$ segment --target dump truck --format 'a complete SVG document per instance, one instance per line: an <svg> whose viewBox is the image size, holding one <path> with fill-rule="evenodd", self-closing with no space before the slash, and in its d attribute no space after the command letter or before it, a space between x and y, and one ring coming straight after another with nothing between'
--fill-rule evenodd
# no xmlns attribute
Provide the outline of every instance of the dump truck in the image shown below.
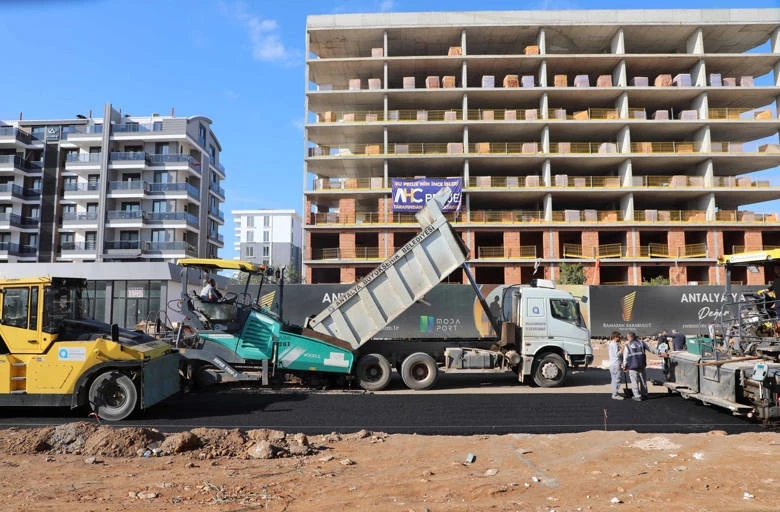
<svg viewBox="0 0 780 512"><path fill-rule="evenodd" d="M261 379L266 383L269 372L295 370L350 375L364 389L374 391L384 389L390 381L392 369L396 368L409 389L421 390L432 387L440 373L515 373L521 380L548 387L563 385L572 368L587 367L593 359L589 332L580 311L577 299L548 281L536 280L529 285L502 287L500 316L491 311L467 265L468 250L440 210L452 192L444 187L416 215L422 231L319 313L302 319L299 325L284 320L282 299L277 312L260 305L262 284L252 298L248 292L249 277L263 274L262 270L246 262L223 262L219 260L180 260L185 268L197 267L207 271L234 267L248 275L244 291L216 304L207 304L185 287L181 302L185 316L199 326L195 335L178 335L175 342L184 356L200 362L191 375L198 376L203 368L213 374L213 381ZM391 322L417 302L455 270L462 266L495 335L486 338L458 340L437 344L406 340L390 340L378 335ZM243 370L259 366L259 377Z"/></svg>
<svg viewBox="0 0 780 512"><path fill-rule="evenodd" d="M754 271L761 267L773 284L754 294L739 295L723 304L714 321L700 327L698 335L688 340L688 350L669 352L665 385L671 393L678 393L684 398L693 399L730 410L733 414L757 419L767 424L776 424L780 418L780 309L776 295L776 287L780 285L780 249L727 255L719 258L719 264L726 268L726 297L733 297L730 291L733 268L746 267Z"/></svg>
<svg viewBox="0 0 780 512"><path fill-rule="evenodd" d="M178 392L181 384L179 369L180 357L169 344L138 332L124 330L89 318L85 279L58 277L0 279L0 404L10 406L68 406L72 408L89 407L101 420L118 421L126 418L136 410L148 408Z"/></svg>

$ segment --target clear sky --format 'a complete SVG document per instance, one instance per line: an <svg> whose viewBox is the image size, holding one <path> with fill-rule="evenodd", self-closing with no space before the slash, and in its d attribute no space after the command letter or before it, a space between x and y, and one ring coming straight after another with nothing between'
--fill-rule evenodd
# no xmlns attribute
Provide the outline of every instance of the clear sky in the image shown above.
<svg viewBox="0 0 780 512"><path fill-rule="evenodd" d="M530 1L504 0L297 0L280 1L184 0L0 0L0 38L4 61L0 77L0 120L17 119L21 111L25 119L73 118L90 110L101 115L107 101L131 115L168 114L173 107L177 116L205 115L213 120L213 129L222 146L221 160L226 169L226 203L221 207L225 214L223 259L235 257L232 210L266 208L302 209L305 28L307 15L370 12L397 12L531 9L536 10L655 8L732 8L779 7L780 0L662 0L636 2L615 0ZM775 169L761 176L780 186L780 171ZM750 207L756 211L780 211L778 201L768 205Z"/></svg>

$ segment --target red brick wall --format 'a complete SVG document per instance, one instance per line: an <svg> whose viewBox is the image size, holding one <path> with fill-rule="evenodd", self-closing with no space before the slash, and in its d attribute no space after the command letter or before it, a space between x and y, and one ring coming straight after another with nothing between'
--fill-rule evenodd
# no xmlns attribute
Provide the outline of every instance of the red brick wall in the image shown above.
<svg viewBox="0 0 780 512"><path fill-rule="evenodd" d="M582 232L581 237L582 253L584 257L589 258L594 256L598 254L599 238L598 232L590 230L586 230Z"/></svg>
<svg viewBox="0 0 780 512"><path fill-rule="evenodd" d="M515 264L505 266L504 271L504 282L508 284L521 284L521 269L519 264Z"/></svg>
<svg viewBox="0 0 780 512"><path fill-rule="evenodd" d="M342 223L354 223L355 221L356 200L353 198L341 198L339 201L339 205L340 219Z"/></svg>
<svg viewBox="0 0 780 512"><path fill-rule="evenodd" d="M340 270L340 282L343 284L353 284L356 280L356 275L354 266L342 266Z"/></svg>
<svg viewBox="0 0 780 512"><path fill-rule="evenodd" d="M708 231L706 236L707 252L708 256L716 258L724 255L724 249L723 232L719 230L714 232ZM714 277L712 272L710 272L710 282L712 283L716 282L711 278Z"/></svg>
<svg viewBox="0 0 780 512"><path fill-rule="evenodd" d="M685 232L681 230L669 230L667 234L668 254L672 257L684 256L685 252L684 248L685 244Z"/></svg>
<svg viewBox="0 0 780 512"><path fill-rule="evenodd" d="M755 251L759 251L763 249L762 235L762 231L746 231L744 234L744 243L746 252Z"/></svg>
<svg viewBox="0 0 780 512"><path fill-rule="evenodd" d="M671 265L669 272L670 285L686 285L688 280L687 279L687 267L683 266L677 266Z"/></svg>
<svg viewBox="0 0 780 512"><path fill-rule="evenodd" d="M519 231L505 231L503 235L504 257L519 257L520 235Z"/></svg>

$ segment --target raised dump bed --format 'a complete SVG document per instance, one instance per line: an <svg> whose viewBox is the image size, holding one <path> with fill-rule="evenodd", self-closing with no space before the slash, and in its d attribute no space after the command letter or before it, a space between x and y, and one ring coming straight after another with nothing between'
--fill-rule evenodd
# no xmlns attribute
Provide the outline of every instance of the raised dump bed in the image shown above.
<svg viewBox="0 0 780 512"><path fill-rule="evenodd" d="M319 314L309 319L308 326L315 331L344 340L356 349L370 339L466 261L469 252L440 211L451 195L450 188L443 188L415 215L422 228L421 232Z"/></svg>

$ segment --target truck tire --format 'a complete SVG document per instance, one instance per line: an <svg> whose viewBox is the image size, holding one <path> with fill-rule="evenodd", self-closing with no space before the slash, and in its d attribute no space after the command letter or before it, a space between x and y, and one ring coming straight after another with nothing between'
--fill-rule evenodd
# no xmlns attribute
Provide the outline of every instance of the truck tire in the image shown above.
<svg viewBox="0 0 780 512"><path fill-rule="evenodd" d="M355 372L359 386L368 391L379 391L385 388L389 384L392 370L389 362L382 354L367 354L360 359L355 368Z"/></svg>
<svg viewBox="0 0 780 512"><path fill-rule="evenodd" d="M430 388L435 384L438 374L438 367L433 357L426 353L419 352L410 355L403 360L401 374L404 384L409 388L415 390L425 390Z"/></svg>
<svg viewBox="0 0 780 512"><path fill-rule="evenodd" d="M128 417L136 408L138 401L138 392L132 380L126 375L118 371L108 371L99 375L92 383L89 389L89 402L92 409L100 418L109 421L119 421Z"/></svg>
<svg viewBox="0 0 780 512"><path fill-rule="evenodd" d="M565 361L560 355L553 353L545 353L536 363L533 372L533 378L534 382L537 386L546 388L562 386L566 379L568 369Z"/></svg>

